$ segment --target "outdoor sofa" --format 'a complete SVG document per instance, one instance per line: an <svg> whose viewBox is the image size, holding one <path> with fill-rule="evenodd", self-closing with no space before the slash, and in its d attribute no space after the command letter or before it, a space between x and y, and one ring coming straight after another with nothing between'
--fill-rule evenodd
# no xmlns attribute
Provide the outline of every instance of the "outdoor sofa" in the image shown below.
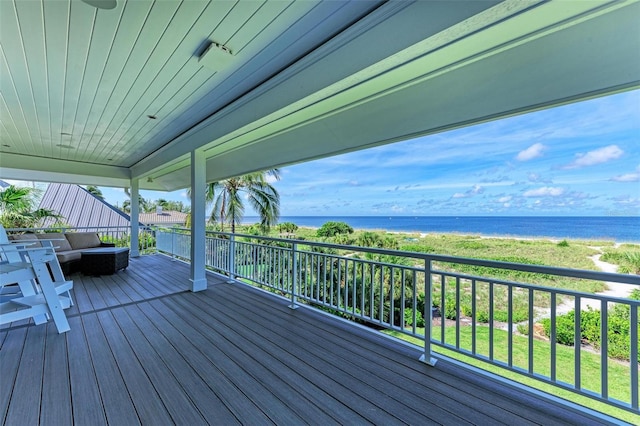
<svg viewBox="0 0 640 426"><path fill-rule="evenodd" d="M63 273L67 274L78 271L80 267L81 253L94 248L115 247L115 244L102 242L96 232L76 232L72 233L29 233L12 235L8 236L10 240L19 241L27 243L34 243L38 245L40 240L51 240L55 249L56 255L61 266Z"/></svg>

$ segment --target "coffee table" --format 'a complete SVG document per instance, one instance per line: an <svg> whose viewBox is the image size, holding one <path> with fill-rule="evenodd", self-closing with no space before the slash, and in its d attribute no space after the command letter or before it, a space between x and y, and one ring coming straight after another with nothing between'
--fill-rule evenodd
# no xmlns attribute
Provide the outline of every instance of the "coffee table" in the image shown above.
<svg viewBox="0 0 640 426"><path fill-rule="evenodd" d="M121 269L127 269L129 261L129 249L120 247L106 247L82 251L81 254L81 272L86 275L91 275L95 276L102 275L111 275Z"/></svg>

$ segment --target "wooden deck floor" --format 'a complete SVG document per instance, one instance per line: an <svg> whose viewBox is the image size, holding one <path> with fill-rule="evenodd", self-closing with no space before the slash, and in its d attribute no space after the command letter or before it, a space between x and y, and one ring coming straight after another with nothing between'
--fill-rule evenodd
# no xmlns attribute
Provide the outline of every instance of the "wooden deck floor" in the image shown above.
<svg viewBox="0 0 640 426"><path fill-rule="evenodd" d="M209 275L209 289L195 294L188 291L188 266L158 255L132 259L129 269L114 275L96 278L73 274L75 306L68 311L71 331L58 336L53 325L12 324L0 331L0 417L5 425L84 425L245 424L250 425L355 424L440 424L527 425L603 424L601 420L556 405L543 398L487 379L442 360L433 368L418 361L418 350L309 309L289 310L286 301L242 285L229 285Z"/></svg>

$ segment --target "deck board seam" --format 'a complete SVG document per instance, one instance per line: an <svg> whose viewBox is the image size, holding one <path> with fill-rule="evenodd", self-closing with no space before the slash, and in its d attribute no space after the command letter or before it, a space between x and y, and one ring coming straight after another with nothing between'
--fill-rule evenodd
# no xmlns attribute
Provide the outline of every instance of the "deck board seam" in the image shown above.
<svg viewBox="0 0 640 426"><path fill-rule="evenodd" d="M190 290L182 290L182 291L175 293L166 294L142 300L129 302L124 304L119 304L95 309L90 311L86 311L69 314L66 315L68 319L86 316L86 315L95 314L116 309L121 307L125 307L135 305L169 297L177 295L184 293L190 293ZM24 328L33 325L30 321L29 323L21 324L13 326L2 328L2 332L9 331Z"/></svg>

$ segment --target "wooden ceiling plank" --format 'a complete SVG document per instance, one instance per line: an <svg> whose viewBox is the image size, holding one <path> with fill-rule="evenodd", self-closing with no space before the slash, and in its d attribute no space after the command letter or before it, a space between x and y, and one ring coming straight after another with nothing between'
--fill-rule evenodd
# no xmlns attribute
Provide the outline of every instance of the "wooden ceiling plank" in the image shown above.
<svg viewBox="0 0 640 426"><path fill-rule="evenodd" d="M9 69L7 63L2 46L0 46L0 73L3 77L0 81L0 96L2 107L0 111L0 115L3 121L11 122L15 128L15 136L19 141L21 145L14 145L9 152L20 152L33 153L34 147L26 120L25 114L23 110ZM4 148L0 147L0 151L8 151Z"/></svg>
<svg viewBox="0 0 640 426"><path fill-rule="evenodd" d="M172 14L167 21L160 34L153 34L145 25L145 32L140 39L153 41L154 46L142 46L142 42L135 46L133 57L140 56L145 52L149 52L144 62L138 64L137 72L126 93L122 92L122 96L117 106L104 114L106 118L111 115L108 126L108 138L105 134L98 143L104 148L96 155L104 157L112 155L110 153L126 151L132 148L130 141L123 140L115 137L126 121L134 121L139 117L129 116L133 107L145 92L149 84L155 77L189 31L204 9L207 4L200 2L181 3L179 9L174 9ZM149 17L155 21L160 19L154 16ZM142 112L139 116L147 117ZM137 50L143 50L139 55ZM128 154L123 158L129 158ZM178 2L172 5L177 6ZM130 70L125 70L130 74Z"/></svg>
<svg viewBox="0 0 640 426"><path fill-rule="evenodd" d="M96 132L95 129L89 143L97 147L89 161L99 162L104 153L106 144L101 142L105 139L110 139L115 129L110 126L114 116L124 100L135 85L139 75L153 53L158 47L159 40L166 31L177 10L179 3L175 2L162 2L155 3L138 35L132 50L128 56L115 85L96 124Z"/></svg>
<svg viewBox="0 0 640 426"><path fill-rule="evenodd" d="M233 6L234 2L211 2L192 25L186 29L186 33L172 52L168 49L165 50L171 55L167 58L163 58L160 52L156 53L157 62L150 64L149 69L156 72L145 86L143 92L140 96L132 96L134 104L127 114L127 119L123 120L109 142L134 147L131 141L136 141L135 148L137 152L144 152L139 146L146 144L146 140L137 136L140 130L146 126L158 125L158 122L150 123L147 114L156 115L160 105L166 101L158 101L159 98L171 96L167 86L171 81L190 79L200 68L194 56L195 49L208 37L212 27L216 26L226 16ZM124 160L128 160L130 164L134 162L131 157L136 155L131 151L128 155L120 157ZM179 29L185 30L183 21L177 19L176 24ZM189 3L190 7L196 3ZM188 19L189 14L183 19ZM157 65L156 70L152 65ZM164 120L165 116L159 119Z"/></svg>
<svg viewBox="0 0 640 426"><path fill-rule="evenodd" d="M51 140L48 87L46 60L46 50L44 42L44 18L41 2L16 2L16 9L26 61L27 76L31 89L35 110L35 116L30 118L35 121L38 129L39 143L42 155L49 156L55 151Z"/></svg>
<svg viewBox="0 0 640 426"><path fill-rule="evenodd" d="M94 37L96 10L80 2L71 2L68 23L68 45L65 60L65 75L62 110L62 122L61 133L68 133L72 135L71 142L81 150L81 145L83 125L77 123L78 117L79 108L88 108L88 104L80 101L85 89L85 80L91 79L87 72L97 72L96 68L91 68L88 63L91 45ZM101 36L107 40L109 36Z"/></svg>
<svg viewBox="0 0 640 426"><path fill-rule="evenodd" d="M231 10L219 24L210 33L209 39L218 43L225 45L236 32L261 8L266 1L263 0L259 1L255 1L237 2Z"/></svg>
<svg viewBox="0 0 640 426"><path fill-rule="evenodd" d="M200 91L200 94L208 93L215 87L216 83L215 78L211 75L209 70L199 68L193 76L185 81L183 78L179 79L173 79L167 86L169 92L174 94L174 96L166 98L164 105L157 105L157 113L159 117L165 117L160 124L152 120L146 120L142 119L142 124L137 133L133 135L133 139L148 141L145 147L137 152L143 156L145 151L158 149L166 140L164 136L158 136L163 132L167 132L171 135L176 134L176 129L185 125L179 121L182 111L187 110L190 106L187 101L198 96L194 94ZM196 120L195 116L191 121Z"/></svg>
<svg viewBox="0 0 640 426"><path fill-rule="evenodd" d="M73 138L79 148L74 154L76 158L81 158L85 150L90 149L85 143L85 131L95 100L99 95L99 88L102 93L111 91L110 87L102 84L102 78L107 69L109 58L114 45L117 30L123 13L123 9L117 8L106 13L90 7L80 2L74 2L72 6L71 32L75 32L73 27L80 26L84 29L84 25L74 18L75 8L82 9L77 13L82 13L86 10L91 10L94 14L90 32L84 35L89 41L89 48L86 54L86 62L77 107L74 113L73 124ZM70 56L76 52L70 52Z"/></svg>
<svg viewBox="0 0 640 426"><path fill-rule="evenodd" d="M3 151L19 151L19 146L24 145L21 139L17 128L3 98L2 93L0 93L0 125L2 128L0 131L0 153Z"/></svg>
<svg viewBox="0 0 640 426"><path fill-rule="evenodd" d="M28 143L29 155L42 155L43 151L35 143L40 133L37 118L35 102L29 79L26 57L16 6L14 2L2 2L0 4L0 22L1 40L8 40L2 44L2 61L3 77L0 81L0 87L7 96L6 100L8 105L12 110L19 109L23 119L16 122L28 136L22 139ZM10 95L15 92L15 97Z"/></svg>
<svg viewBox="0 0 640 426"><path fill-rule="evenodd" d="M66 80L66 69L68 42L69 18L69 4L65 7L49 2L44 2L44 19L45 43L47 55L46 73L48 92L49 108L51 149L58 144L68 144L68 137L61 135L63 131L63 121L64 99Z"/></svg>
<svg viewBox="0 0 640 426"><path fill-rule="evenodd" d="M130 57L134 47L152 10L153 3L145 1L127 2L122 6L124 12L116 25L112 44L109 46L108 57L98 80L98 85L84 126L82 138L83 144L86 147L82 154L77 157L80 161L85 161L92 156L94 150L99 148L98 144L93 142L95 134L102 135L106 129L100 124L100 119L109 101L116 90L116 86ZM96 28L100 22L102 17L108 16L108 20L112 23L116 15L112 13L102 14L98 11Z"/></svg>
<svg viewBox="0 0 640 426"><path fill-rule="evenodd" d="M278 34L282 32L282 26L276 24L279 17L283 17L283 12L293 4L287 1L280 1L276 2L266 2L248 19L244 23L224 44L231 49L234 55L240 56L247 45L255 40L257 42L262 39L272 40ZM274 30L270 32L266 30L270 28ZM301 5L302 9L309 6Z"/></svg>

